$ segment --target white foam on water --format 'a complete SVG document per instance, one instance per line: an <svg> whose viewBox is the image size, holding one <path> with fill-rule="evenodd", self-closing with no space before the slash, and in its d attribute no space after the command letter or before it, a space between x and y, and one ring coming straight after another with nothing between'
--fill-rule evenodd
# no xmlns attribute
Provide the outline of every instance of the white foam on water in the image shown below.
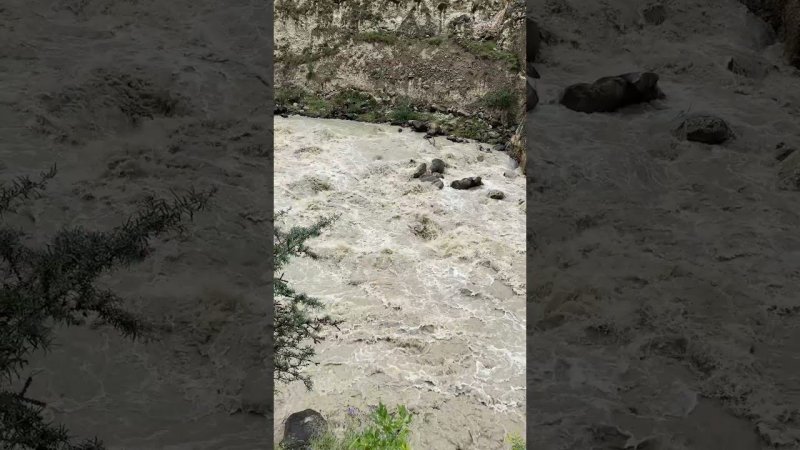
<svg viewBox="0 0 800 450"><path fill-rule="evenodd" d="M319 365L308 369L317 388L310 392L293 386L283 387L276 398L276 431L280 431L280 421L292 412L309 407L323 411L361 402L405 403L419 410L468 418L473 431L502 438L508 428L524 431L525 377L525 178L503 176L514 164L505 153L480 151L476 143L453 143L438 137L433 145L418 133L397 131L397 127L333 120L275 117L275 209L289 209L285 226L306 225L321 217L339 213L340 219L309 245L321 258L317 260L295 260L286 269L286 276L298 290L320 298L344 324L317 348ZM438 157L447 163L443 190L410 177L417 165ZM432 428L417 434L417 445L447 442L454 430ZM449 188L451 180L480 175L485 186L466 191ZM460 411L437 411L440 405L458 398ZM488 189L501 189L507 197L500 201L488 198ZM423 224L428 227L428 236L413 232Z"/></svg>

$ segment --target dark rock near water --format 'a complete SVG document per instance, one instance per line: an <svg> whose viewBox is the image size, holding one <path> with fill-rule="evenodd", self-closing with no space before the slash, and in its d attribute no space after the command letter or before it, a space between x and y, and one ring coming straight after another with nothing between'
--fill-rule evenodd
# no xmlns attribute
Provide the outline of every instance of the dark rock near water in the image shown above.
<svg viewBox="0 0 800 450"><path fill-rule="evenodd" d="M430 171L434 173L438 173L443 174L445 169L445 163L441 159L435 158L431 161Z"/></svg>
<svg viewBox="0 0 800 450"><path fill-rule="evenodd" d="M507 149L507 148L506 144L504 144L500 143L502 144L497 144L492 147L492 150L495 151L506 151Z"/></svg>
<svg viewBox="0 0 800 450"><path fill-rule="evenodd" d="M444 175L437 173L433 173L420 177L420 181L428 182L436 186L441 190L444 186L444 185L441 179Z"/></svg>
<svg viewBox="0 0 800 450"><path fill-rule="evenodd" d="M464 178L460 180L456 180L452 181L450 186L455 189L463 190L468 189L482 185L481 177L467 177L469 178Z"/></svg>
<svg viewBox="0 0 800 450"><path fill-rule="evenodd" d="M437 180L441 179L445 176L444 175L440 173L429 173L420 177L420 181L433 182Z"/></svg>
<svg viewBox="0 0 800 450"><path fill-rule="evenodd" d="M617 76L604 77L597 80L593 83L580 83L572 85L566 88L560 99L561 104L574 111L590 113L601 112L611 112L628 105L646 102L665 97L657 84L659 75L650 72L630 73Z"/></svg>
<svg viewBox="0 0 800 450"><path fill-rule="evenodd" d="M412 176L414 178L418 178L425 174L427 170L427 166L425 163L421 163L415 171Z"/></svg>
<svg viewBox="0 0 800 450"><path fill-rule="evenodd" d="M488 193L488 197L494 199L501 200L505 198L505 194L502 191L498 190L490 190Z"/></svg>
<svg viewBox="0 0 800 450"><path fill-rule="evenodd" d="M539 27L536 21L532 17L528 16L526 19L526 60L529 62L535 62L540 50L541 40L541 35Z"/></svg>
<svg viewBox="0 0 800 450"><path fill-rule="evenodd" d="M532 78L537 79L541 78L533 63L529 62L526 65L526 74L527 76Z"/></svg>
<svg viewBox="0 0 800 450"><path fill-rule="evenodd" d="M466 139L454 136L447 136L447 140L457 143L462 143L467 142Z"/></svg>
<svg viewBox="0 0 800 450"><path fill-rule="evenodd" d="M755 79L760 79L765 77L772 68L770 64L760 58L741 55L729 57L725 67L731 72L737 75Z"/></svg>
<svg viewBox="0 0 800 450"><path fill-rule="evenodd" d="M527 81L526 104L526 112L534 109L537 105L539 101L538 94L535 87L533 79L531 77L527 77Z"/></svg>
<svg viewBox="0 0 800 450"><path fill-rule="evenodd" d="M416 132L424 132L428 131L428 125L426 122L418 120L412 120L408 122L410 127Z"/></svg>
<svg viewBox="0 0 800 450"><path fill-rule="evenodd" d="M733 137L733 132L727 123L722 119L715 116L707 115L698 115L686 119L679 127L677 132L688 141L699 142L713 145L722 143Z"/></svg>
<svg viewBox="0 0 800 450"><path fill-rule="evenodd" d="M281 444L288 450L305 450L310 449L309 443L313 437L323 433L327 430L327 422L320 413L311 409L307 409L303 411L294 413L289 416L285 423L284 438Z"/></svg>

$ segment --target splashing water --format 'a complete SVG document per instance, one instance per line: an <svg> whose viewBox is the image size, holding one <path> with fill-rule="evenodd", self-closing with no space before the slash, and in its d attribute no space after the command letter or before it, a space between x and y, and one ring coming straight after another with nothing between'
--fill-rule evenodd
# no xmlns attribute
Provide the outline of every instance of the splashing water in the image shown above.
<svg viewBox="0 0 800 450"><path fill-rule="evenodd" d="M275 210L288 210L285 226L307 225L322 216L340 214L340 219L309 245L320 259L299 259L290 264L285 275L299 290L322 299L331 314L346 322L317 347L319 365L307 369L315 384L309 393L301 386L280 386L276 399L276 439L282 434L282 422L290 413L309 407L329 417L351 406L403 403L418 415L412 427L414 448L504 448L502 441L509 432L524 433L525 369L525 180L506 153L481 150L477 143L454 143L440 137L430 141L415 133L389 126L334 120L275 117ZM417 166L438 157L446 162L444 190L410 177ZM451 189L450 181L470 176L481 176L485 185L469 190ZM487 196L489 189L503 190L505 198L498 201Z"/></svg>

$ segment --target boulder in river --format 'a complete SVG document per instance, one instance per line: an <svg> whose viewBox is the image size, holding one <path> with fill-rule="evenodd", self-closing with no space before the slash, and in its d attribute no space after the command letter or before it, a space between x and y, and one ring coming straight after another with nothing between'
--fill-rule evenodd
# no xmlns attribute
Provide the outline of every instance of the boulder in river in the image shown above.
<svg viewBox="0 0 800 450"><path fill-rule="evenodd" d="M417 168L413 174L413 178L418 178L425 174L427 170L427 166L425 163L421 163Z"/></svg>
<svg viewBox="0 0 800 450"><path fill-rule="evenodd" d="M714 145L722 143L733 137L733 133L731 129L725 121L718 117L710 115L698 115L688 118L681 124L677 131L684 138L689 141L698 142Z"/></svg>
<svg viewBox="0 0 800 450"><path fill-rule="evenodd" d="M463 190L468 189L482 185L481 177L468 177L460 180L455 180L451 182L451 188Z"/></svg>
<svg viewBox="0 0 800 450"><path fill-rule="evenodd" d="M488 197L494 199L499 200L503 200L501 199L505 198L505 194L501 191L499 190L493 189L488 191Z"/></svg>
<svg viewBox="0 0 800 450"><path fill-rule="evenodd" d="M436 158L431 161L431 164L430 169L432 173L439 173L443 174L445 169L445 164L443 160Z"/></svg>
<svg viewBox="0 0 800 450"><path fill-rule="evenodd" d="M527 80L526 87L527 85L526 102L526 112L534 109L537 105L539 101L539 97L534 84L533 78L527 76Z"/></svg>
<svg viewBox="0 0 800 450"><path fill-rule="evenodd" d="M286 420L285 424L284 437L281 443L287 450L305 450L310 449L309 442L316 436L326 433L328 425L327 422L320 413L311 409L305 410L291 414Z"/></svg>
<svg viewBox="0 0 800 450"><path fill-rule="evenodd" d="M568 86L561 96L560 103L570 109L575 111L588 113L603 112L612 112L626 106L650 101L665 97L657 84L659 78L657 74L650 72L642 73L629 73L621 75L600 78L593 83L579 83Z"/></svg>

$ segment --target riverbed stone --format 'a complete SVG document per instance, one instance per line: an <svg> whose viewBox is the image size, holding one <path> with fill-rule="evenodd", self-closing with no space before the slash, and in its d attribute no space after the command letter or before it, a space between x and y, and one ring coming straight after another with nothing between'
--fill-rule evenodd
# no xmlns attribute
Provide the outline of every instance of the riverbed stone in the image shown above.
<svg viewBox="0 0 800 450"><path fill-rule="evenodd" d="M310 441L316 436L323 434L327 431L328 426L327 422L319 412L311 409L307 409L302 411L293 413L286 419L284 433L284 437L281 443L286 450L311 450Z"/></svg>

